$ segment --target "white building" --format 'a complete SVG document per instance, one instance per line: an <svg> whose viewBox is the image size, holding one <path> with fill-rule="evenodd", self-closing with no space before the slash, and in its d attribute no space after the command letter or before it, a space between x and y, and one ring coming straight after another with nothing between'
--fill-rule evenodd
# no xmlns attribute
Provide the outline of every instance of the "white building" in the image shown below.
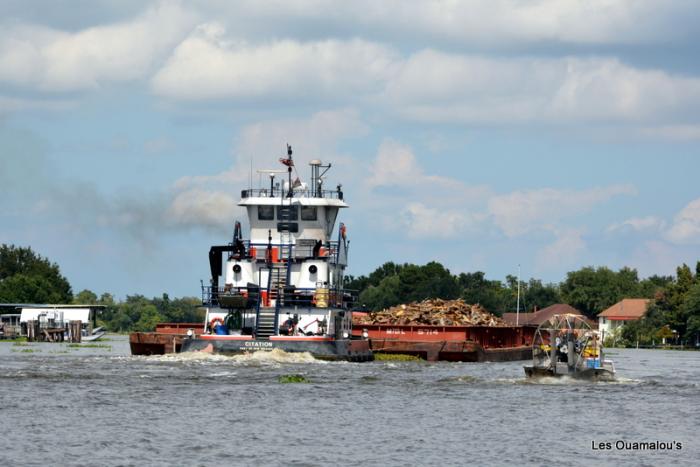
<svg viewBox="0 0 700 467"><path fill-rule="evenodd" d="M645 314L650 300L646 299L624 299L598 314L599 326L599 330L601 334L601 340L618 332L620 328L630 321L635 321L641 319Z"/></svg>

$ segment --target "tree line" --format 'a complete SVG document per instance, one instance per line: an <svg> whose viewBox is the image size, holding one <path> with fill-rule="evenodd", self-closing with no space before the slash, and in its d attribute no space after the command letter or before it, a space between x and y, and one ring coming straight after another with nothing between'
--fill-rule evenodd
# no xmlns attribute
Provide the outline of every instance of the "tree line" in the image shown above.
<svg viewBox="0 0 700 467"><path fill-rule="evenodd" d="M411 264L399 264L387 262L368 275L356 277L346 276L346 287L359 292L359 303L367 309L378 310L402 303L430 298L454 299L461 298L472 304L478 303L492 313L501 316L504 312L516 312L518 286L518 279L512 275L507 275L504 281L487 279L484 272L480 271L455 275L438 262L431 262L422 266ZM623 298L653 298L656 293L669 287L676 280L671 276L654 276L640 280L636 270L625 267L617 271L604 267L586 267L568 273L565 280L560 283L544 283L540 280L532 278L526 281L520 281L520 311L533 311L557 303L567 303L592 318L605 309Z"/></svg>
<svg viewBox="0 0 700 467"><path fill-rule="evenodd" d="M533 311L558 303L567 303L593 319L602 311L624 298L646 298L651 300L646 317L623 328L622 343L638 342L642 344L658 342L661 338L675 336L690 342L700 338L700 260L693 271L685 264L678 267L675 276L652 276L641 280L636 270L625 267L615 271L606 267L585 267L568 273L561 283L546 283L533 278L520 282L520 311ZM84 290L74 295L67 279L61 275L58 265L27 248L3 244L0 248L0 303L58 303L96 304L105 306L97 322L112 332L151 331L158 322L199 322L204 318L200 299L193 297L171 298L165 293L160 297L148 298L142 295L129 295L121 302L108 293L98 296L92 291ZM369 310L379 310L403 303L432 298L452 299L461 298L472 305L478 303L492 313L498 315L516 310L518 278L508 274L504 281L488 279L483 271L454 274L438 262L430 262L424 265L388 262L367 275L345 277L345 287L358 292L358 307Z"/></svg>
<svg viewBox="0 0 700 467"><path fill-rule="evenodd" d="M159 322L201 322L204 318L204 312L198 309L202 301L196 297L171 298L165 293L160 297L148 298L142 295L128 295L124 301L115 300L112 294L104 293L99 296L90 290L84 290L74 295L68 281L60 272L59 266L38 254L28 247L19 247L3 244L0 248L0 303L79 304L101 305L105 307L99 314L97 320L99 325L112 332L152 331Z"/></svg>

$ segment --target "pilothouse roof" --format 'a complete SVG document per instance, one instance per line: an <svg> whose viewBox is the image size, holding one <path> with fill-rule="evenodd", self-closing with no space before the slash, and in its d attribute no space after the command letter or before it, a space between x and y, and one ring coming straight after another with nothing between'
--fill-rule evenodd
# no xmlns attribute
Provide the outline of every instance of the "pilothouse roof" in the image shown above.
<svg viewBox="0 0 700 467"><path fill-rule="evenodd" d="M241 194L241 200L237 205L242 206L296 204L304 206L325 206L341 208L349 207L343 200L342 184L338 184L335 190L324 190L325 174L331 169L331 163L325 164L317 159L310 161L311 171L311 178L308 184L301 180L292 157L292 147L287 144L287 158L279 158L280 163L284 165L287 169L272 169L258 170L258 174L267 174L269 178L269 185L264 186L261 178L261 188L244 190ZM283 174L287 174L286 178Z"/></svg>

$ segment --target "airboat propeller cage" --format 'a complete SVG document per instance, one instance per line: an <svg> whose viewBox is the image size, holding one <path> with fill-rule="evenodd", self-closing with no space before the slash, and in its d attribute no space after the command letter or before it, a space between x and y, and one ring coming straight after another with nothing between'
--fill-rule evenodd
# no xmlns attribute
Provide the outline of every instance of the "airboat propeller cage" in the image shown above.
<svg viewBox="0 0 700 467"><path fill-rule="evenodd" d="M525 367L526 376L556 376L569 375L575 377L602 379L612 379L615 373L613 361L603 359L603 349L597 331L593 330L583 316L572 314L564 314L553 316L539 326L535 332L533 343L533 363L531 367Z"/></svg>

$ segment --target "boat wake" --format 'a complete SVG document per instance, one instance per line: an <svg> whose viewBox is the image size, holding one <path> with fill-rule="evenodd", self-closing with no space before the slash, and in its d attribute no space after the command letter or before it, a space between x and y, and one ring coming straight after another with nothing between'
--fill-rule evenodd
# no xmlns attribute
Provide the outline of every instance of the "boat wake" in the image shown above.
<svg viewBox="0 0 700 467"><path fill-rule="evenodd" d="M289 353L279 349L274 349L270 351L260 351L231 356L198 351L140 357L135 357L149 362L182 363L234 363L248 365L287 364L316 363L327 363L324 361L315 359L309 352L301 352Z"/></svg>
<svg viewBox="0 0 700 467"><path fill-rule="evenodd" d="M287 352L276 348L270 351L258 351L245 354L237 355L230 357L237 362L249 364L266 364L270 363L279 364L319 363L327 363L314 357L308 352Z"/></svg>
<svg viewBox="0 0 700 467"><path fill-rule="evenodd" d="M461 375L463 376L458 376L439 379L437 383L444 383L451 384L451 383L468 384L480 383L484 380L475 376L469 375Z"/></svg>
<svg viewBox="0 0 700 467"><path fill-rule="evenodd" d="M507 382L516 384L531 385L557 386L576 385L621 385L640 384L642 381L626 378L617 377L612 380L593 380L580 378L576 378L564 375L565 376L553 377L544 377L524 378L501 380L503 382Z"/></svg>

